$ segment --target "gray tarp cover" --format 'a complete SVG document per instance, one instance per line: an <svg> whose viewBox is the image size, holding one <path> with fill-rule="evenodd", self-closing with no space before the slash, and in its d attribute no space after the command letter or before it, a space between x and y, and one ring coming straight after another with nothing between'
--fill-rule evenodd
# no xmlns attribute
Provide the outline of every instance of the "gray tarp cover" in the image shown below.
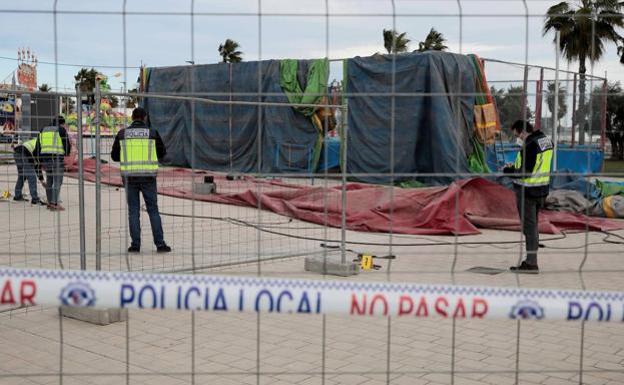
<svg viewBox="0 0 624 385"><path fill-rule="evenodd" d="M545 208L549 210L563 211L577 213L586 213L592 216L605 216L599 200L591 201L585 198L581 192L573 190L554 190L548 194L545 204Z"/></svg>
<svg viewBox="0 0 624 385"><path fill-rule="evenodd" d="M392 162L394 173L468 173L467 155L471 153L470 139L473 129L473 115L475 84L475 73L469 58L463 55L432 51L423 53L409 53L396 55L394 64L391 55L375 55L371 57L356 57L347 61L347 91L350 96L348 102L348 132L347 169L349 173L390 173ZM441 176L416 179L427 183L446 184L454 178ZM394 92L399 93L422 93L426 95L403 96L395 95L393 111L392 100L393 65L396 70ZM387 182L388 178L368 176L357 178L369 182ZM394 160L391 162L391 137L392 117L394 117ZM406 177L397 177L395 181L414 179ZM379 93L388 95L357 95L367 93Z"/></svg>
<svg viewBox="0 0 624 385"><path fill-rule="evenodd" d="M143 103L149 115L151 126L159 131L166 146L168 155L164 162L170 165L222 171L254 172L259 170L258 159L261 151L261 172L306 172L311 166L311 160L318 133L308 118L289 107L266 106L259 108L255 106L225 105L167 99L146 98ZM229 101L229 93L233 92L232 100L258 102L259 74L261 72L261 92L271 94L260 97L260 101L289 103L280 86L280 61L270 61L236 63L231 65L225 63L202 65L155 68L150 68L146 91L157 93L213 93L206 98ZM305 88L305 76L310 61L299 60L298 75L301 86ZM193 139L194 140L195 162L191 159ZM261 145L258 147L258 132L261 126Z"/></svg>

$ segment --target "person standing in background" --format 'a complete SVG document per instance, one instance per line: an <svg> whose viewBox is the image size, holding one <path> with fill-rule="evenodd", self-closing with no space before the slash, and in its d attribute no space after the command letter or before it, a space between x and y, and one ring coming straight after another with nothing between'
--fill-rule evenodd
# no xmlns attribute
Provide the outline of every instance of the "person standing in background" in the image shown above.
<svg viewBox="0 0 624 385"><path fill-rule="evenodd" d="M163 159L166 154L164 143L156 130L146 127L147 113L143 108L139 107L133 110L132 117L133 122L130 126L119 131L116 136L111 151L111 159L120 163L120 170L125 188L128 207L129 223L131 242L128 252L136 253L140 252L141 244L140 209L140 193L142 193L150 221L154 243L157 248L157 252L162 253L170 252L171 248L165 243L161 219L159 212L157 200L157 180L158 162Z"/></svg>
<svg viewBox="0 0 624 385"><path fill-rule="evenodd" d="M60 190L63 181L64 167L64 157L70 154L71 146L65 126L65 120L63 116L58 116L51 125L43 128L38 136L34 155L38 156L46 174L46 193L48 204L48 209L54 211L61 211L65 209L59 203Z"/></svg>
<svg viewBox="0 0 624 385"><path fill-rule="evenodd" d="M532 124L523 120L517 120L511 127L517 142L521 147L514 164L507 165L503 170L505 174L520 174L511 178L513 178L517 207L526 241L526 259L520 265L509 267L513 273L524 273L537 274L539 270L537 259L539 243L538 215L539 209L544 207L546 197L548 197L553 153L553 143L542 131L534 129Z"/></svg>
<svg viewBox="0 0 624 385"><path fill-rule="evenodd" d="M13 201L25 201L22 192L25 179L28 183L31 198L31 204L36 205L46 205L38 198L37 183L37 178L41 181L44 186L43 177L38 160L34 155L37 141L37 138L32 138L21 143L14 147L14 158L18 173L18 177L15 186Z"/></svg>

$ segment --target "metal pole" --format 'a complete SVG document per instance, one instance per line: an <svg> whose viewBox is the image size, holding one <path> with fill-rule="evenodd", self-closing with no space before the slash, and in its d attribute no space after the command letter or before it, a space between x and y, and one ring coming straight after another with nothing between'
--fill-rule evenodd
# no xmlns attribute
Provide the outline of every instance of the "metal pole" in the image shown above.
<svg viewBox="0 0 624 385"><path fill-rule="evenodd" d="M100 112L101 94L100 85L101 75L96 76L95 89L95 109L96 107L95 131L96 139L95 137L96 177L95 187L96 195L96 270L101 270L101 172L100 168L101 162L100 139L100 118L101 120Z"/></svg>
<svg viewBox="0 0 624 385"><path fill-rule="evenodd" d="M573 91L572 112L572 118L571 137L572 135L571 142L571 147L574 147L575 141L575 133L576 111L576 98L577 94L576 92L577 82L577 78L578 74L574 73L573 84Z"/></svg>
<svg viewBox="0 0 624 385"><path fill-rule="evenodd" d="M191 255L193 271L194 275L196 272L196 261L195 257L196 249L195 245L196 239L195 200L196 200L195 191L193 184L195 183L196 149L196 131L195 100L191 101L191 180L191 210L192 214L191 219ZM196 72L194 52L194 7L195 1L191 0L191 61L192 59L190 86L192 92L194 92L194 88Z"/></svg>
<svg viewBox="0 0 624 385"><path fill-rule="evenodd" d="M523 83L522 100L521 119L526 119L527 105L527 97L528 79L528 75L529 69L528 65L524 65Z"/></svg>
<svg viewBox="0 0 624 385"><path fill-rule="evenodd" d="M391 72L391 91L392 95L390 99L391 104L390 119L390 176L389 195L390 204L389 219L388 254L393 255L393 243L394 221L393 223L395 191L394 185L395 181L395 158L396 110L396 99L395 95L396 89L396 66L396 52L392 53ZM395 0L391 0L392 10L392 26L394 31L396 31L396 7ZM390 369L390 341L388 338L387 382L389 383ZM461 5L458 0L460 15L460 52L461 54L462 34L462 28ZM392 262L388 260L387 273L387 278L390 282L391 266ZM396 36L393 32L393 45L396 46ZM390 318L388 318L388 333L390 333Z"/></svg>
<svg viewBox="0 0 624 385"><path fill-rule="evenodd" d="M82 115L82 97L79 83L76 87L77 129L77 155L78 159L79 203L79 215L80 237L80 270L86 270L86 252L85 229L85 210L84 187L84 176L83 153Z"/></svg>
<svg viewBox="0 0 624 385"><path fill-rule="evenodd" d="M232 64L228 63L229 80L228 84L229 90L229 102L230 100L229 109L228 123L229 129L229 141L228 145L229 149L229 172L232 173L233 171L233 154L232 145L233 147L232 138L232 115L233 111L232 106L232 90L233 92L232 83Z"/></svg>
<svg viewBox="0 0 624 385"><path fill-rule="evenodd" d="M56 211L55 215L56 225L57 256L60 268L64 270L64 265L62 259L62 247L61 240L62 242L61 231L61 221L60 212ZM54 160L53 172L57 178L64 172L63 167L64 167L63 162L64 157L61 155L59 162L62 164L58 165L56 164L57 160ZM58 117L61 111L60 106L60 96L57 98L55 98L54 115L54 121L56 121L57 128L59 126ZM61 198L60 197L60 187L59 189L57 199Z"/></svg>
<svg viewBox="0 0 624 385"><path fill-rule="evenodd" d="M537 130L541 130L541 124L543 101L543 88L544 70L542 67L540 70L540 78L538 83L536 83L536 94L535 98L536 102L535 123L535 127Z"/></svg>
<svg viewBox="0 0 624 385"><path fill-rule="evenodd" d="M191 101L190 105L191 117L191 160L190 164L191 168L191 213L192 211L191 220L191 261L194 275L196 273L195 246L196 227L195 212L195 202L196 198L195 193L195 189L193 186L195 182L196 154L195 148L196 144L195 133L196 130L195 101ZM191 69L191 77L190 86L192 91L194 86L195 66L193 63Z"/></svg>
<svg viewBox="0 0 624 385"><path fill-rule="evenodd" d="M606 115L608 84L606 78L603 83L601 100L600 113L601 135L601 149L604 153L605 147L606 126L607 122L606 119Z"/></svg>
<svg viewBox="0 0 624 385"><path fill-rule="evenodd" d="M526 58L526 61L522 63L508 61L500 60L489 58L482 58L482 60L495 63L507 64L515 66L523 66L528 65L528 58ZM529 65L529 67L534 68L543 68L546 70L554 71L556 68L545 66L533 65ZM604 80L604 78L590 74L587 74L585 77L600 80ZM560 72L573 74L577 72L565 70L560 70ZM527 0L522 0L525 1ZM334 60L329 60L332 61Z"/></svg>
<svg viewBox="0 0 624 385"><path fill-rule="evenodd" d="M559 49L560 39L560 31L556 31L556 48L555 46L556 55L555 85L554 90L555 93L554 98L553 116L552 118L553 122L552 124L553 130L552 135L552 139L554 147L553 154L553 166L552 170L556 172L557 170L557 159L558 137L558 115L559 93L559 77L560 53Z"/></svg>
<svg viewBox="0 0 624 385"><path fill-rule="evenodd" d="M257 144L257 173L261 176L262 166L262 158L263 154L262 149L262 118L263 114L262 103L262 95L263 87L261 52L262 54L262 0L258 0L258 34L258 51L257 82L257 134L256 138ZM262 272L261 268L262 244L262 232L258 227L257 238L257 273L259 277ZM258 313L257 348L257 362L256 366L258 370L257 383L260 384L260 376L259 372L260 364L260 313ZM262 206L261 193L262 183L256 183L258 197L257 214L257 223L261 225L262 215Z"/></svg>
<svg viewBox="0 0 624 385"><path fill-rule="evenodd" d="M126 18L127 0L123 0L122 16L123 30L123 53L124 75L123 90L125 95L127 88L127 41ZM124 221L124 245L128 245L128 233L129 221L127 201L128 194L127 191L127 184L125 180L123 180L124 188L124 193L126 196L126 203L123 207ZM123 249L125 257L127 270L130 271L131 269L129 254L128 250L125 246ZM128 126L126 111L124 110L124 127ZM127 384L129 384L129 374L126 379ZM142 69L139 73L141 80L142 78ZM123 105L124 109L125 109L127 102ZM137 103L138 105L138 98Z"/></svg>
<svg viewBox="0 0 624 385"><path fill-rule="evenodd" d="M347 200L346 196L347 170L347 163L348 133L348 120L347 116L348 112L348 104L346 96L345 98L345 107L343 119L343 137L341 138L342 152L342 156L341 195L341 204L342 208L341 213L341 263L346 265L346 210ZM346 78L345 83L346 85Z"/></svg>

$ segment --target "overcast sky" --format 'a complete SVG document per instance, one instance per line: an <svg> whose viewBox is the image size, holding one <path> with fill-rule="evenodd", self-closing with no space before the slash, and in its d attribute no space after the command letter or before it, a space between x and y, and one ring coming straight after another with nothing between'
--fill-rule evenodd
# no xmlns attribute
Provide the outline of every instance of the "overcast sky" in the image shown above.
<svg viewBox="0 0 624 385"><path fill-rule="evenodd" d="M155 0L127 0L127 65L132 68L123 69L124 58L122 0L95 1L85 0L58 0L57 31L58 53L58 88L73 87L73 75L81 68L62 64L81 64L98 69L109 76L112 87L119 90L126 75L129 87L134 86L140 65L155 66L185 65L185 61L194 59L197 64L212 63L220 60L216 47L228 37L240 43L244 60L327 57L335 59L370 55L384 50L381 30L394 27L411 38L410 50L416 49L432 26L444 34L452 52L475 53L483 57L516 62L548 66L555 67L553 35L543 37L541 31L546 9L558 1L528 0L529 26L528 53L525 49L525 9L522 1L510 0L485 1L465 0L461 1L461 27L457 0L396 0L396 18L392 17L392 2L377 0L328 0L329 17L325 17L326 5L325 0L195 0L194 55L191 48L191 1ZM19 0L0 4L2 38L0 45L0 56L9 59L0 59L0 77L5 78L16 68L16 48L29 47L38 55L40 62L55 62L53 0ZM601 77L607 70L609 79L624 81L624 66L619 63L614 45L609 45L603 58L592 70ZM522 79L522 68L492 64L487 66L488 81ZM38 81L55 87L56 82L54 65L40 63ZM340 68L338 62L332 66L331 78L341 78ZM577 71L578 63L571 63L569 69ZM149 12L151 15L136 15L131 12ZM568 63L561 61L561 69L568 69ZM111 77L117 72L124 74L118 78ZM538 77L537 71L531 71L531 77ZM177 14L164 16L163 11ZM121 67L107 69L104 65ZM22 10L37 10L33 14Z"/></svg>

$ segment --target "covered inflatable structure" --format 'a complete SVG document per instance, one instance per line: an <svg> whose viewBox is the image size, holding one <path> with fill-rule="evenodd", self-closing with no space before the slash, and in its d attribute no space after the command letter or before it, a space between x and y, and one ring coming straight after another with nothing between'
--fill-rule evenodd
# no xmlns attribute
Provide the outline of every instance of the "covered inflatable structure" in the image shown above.
<svg viewBox="0 0 624 385"><path fill-rule="evenodd" d="M435 174L465 174L472 172L468 161L474 150L473 141L478 72L471 57L462 55L433 51L421 53L412 53L393 56L387 55L375 55L371 57L348 59L346 65L346 87L348 95L348 130L347 173L364 174L357 179L369 182L388 182L389 178L384 175L419 173L435 175L427 177L420 177L420 181L433 184L447 184L455 178ZM398 182L411 178L407 176L399 176L393 179Z"/></svg>
<svg viewBox="0 0 624 385"><path fill-rule="evenodd" d="M324 134L322 127L309 109L289 107L289 103L317 104L327 92L328 64L326 60L270 60L257 62L229 63L143 69L143 91L149 93L197 95L214 101L208 102L146 97L143 102L152 124L161 133L169 154L167 160L170 165L221 171L275 173L309 173L317 170ZM347 172L366 182L388 182L388 177L379 175L394 173L463 174L487 169L485 158L474 140L475 121L488 120L476 106L487 104L487 100L479 101L474 93L481 92L484 79L476 57L435 51L428 52L351 58L344 61L344 73L347 138ZM452 177L432 175L421 181L436 184L449 183ZM495 112L489 114L489 128L498 129ZM253 102L278 103L283 105L257 104ZM397 182L411 178L398 176Z"/></svg>

